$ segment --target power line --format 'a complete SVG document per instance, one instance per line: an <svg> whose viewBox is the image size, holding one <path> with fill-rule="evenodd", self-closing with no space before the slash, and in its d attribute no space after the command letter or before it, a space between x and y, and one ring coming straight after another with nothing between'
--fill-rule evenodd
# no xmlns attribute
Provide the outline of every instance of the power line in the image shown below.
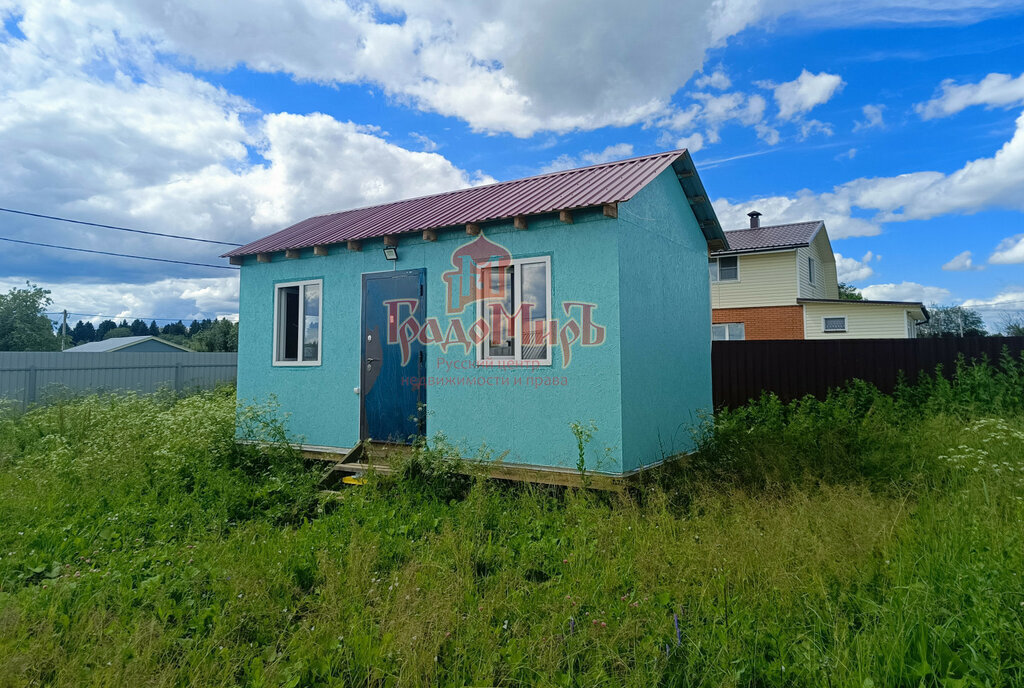
<svg viewBox="0 0 1024 688"><path fill-rule="evenodd" d="M230 266L200 263L188 261L176 260L110 252L81 248L64 246L0 237L0 240L15 243L50 248L86 253L161 262L190 265L220 269L238 270L239 268L235 266Z"/></svg>
<svg viewBox="0 0 1024 688"><path fill-rule="evenodd" d="M0 211L27 216L89 226L161 237L228 246L241 246L241 244L170 234L116 226L48 215L13 209L0 207Z"/></svg>
<svg viewBox="0 0 1024 688"><path fill-rule="evenodd" d="M1008 306L1016 304L1024 305L1024 299L1019 301L1006 301L987 304L979 304L968 306L963 306L964 308L975 309L984 309L988 310L993 309L997 310L1004 306Z"/></svg>

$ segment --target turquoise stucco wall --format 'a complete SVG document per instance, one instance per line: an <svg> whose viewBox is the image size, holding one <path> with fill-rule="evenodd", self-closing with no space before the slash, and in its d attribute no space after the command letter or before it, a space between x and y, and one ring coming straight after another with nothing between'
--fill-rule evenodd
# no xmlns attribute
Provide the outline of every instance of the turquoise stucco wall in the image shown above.
<svg viewBox="0 0 1024 688"><path fill-rule="evenodd" d="M618 253L619 267L623 450L623 471L629 471L692 448L692 429L712 407L711 379L710 302L706 243L671 167L620 207Z"/></svg>
<svg viewBox="0 0 1024 688"><path fill-rule="evenodd" d="M555 346L552 366L510 372L475 366L475 352L465 353L461 348L442 353L436 345L427 346L427 376L509 378L509 384L448 384L427 386L427 435L441 432L471 457L484 445L507 462L572 468L577 461L576 442L568 426L571 421L594 421L598 429L587 450L588 470L620 473L622 444L619 331L619 264L616 241L621 225L596 211L576 212L574 225L562 224L556 217L532 218L527 231L514 230L510 222L483 226L486 237L506 247L514 257L551 256L553 314L565 322L561 304L567 300L596 303L595 320L607 328L605 344L595 347L574 346L571 365L562 369L560 349ZM359 385L361 274L393 269L383 256L381 241L368 240L360 252L349 252L342 246L332 246L330 256L314 256L310 248L291 261L276 253L269 265L248 257L241 271L238 395L245 402L261 402L273 394L289 416L287 424L295 440L315 445L349 447L359 441L359 397L353 390ZM273 284L279 282L323 278L322 365L317 367L273 367L272 360ZM416 235L401 236L397 269L426 268L427 316L435 316L447 327L445 311L446 287L441 274L451 269L451 253L471 239L462 230L439 231L437 242L424 242ZM565 378L565 385L532 384L530 378ZM471 307L461 316L467 328L476 315Z"/></svg>
<svg viewBox="0 0 1024 688"><path fill-rule="evenodd" d="M587 470L615 473L629 471L692 447L691 429L712 405L710 359L710 301L706 262L706 244L671 168L620 207L618 220L607 219L598 211L576 212L574 225L564 225L556 217L532 218L528 231L514 230L509 222L483 226L486 237L506 247L514 257L551 256L553 313L564 323L563 301L582 301L596 304L595 320L606 329L606 343L596 347L574 346L571 364L563 370L559 346L554 348L552 365L528 370L506 371L475 365L475 352L427 346L427 376L445 380L427 387L427 435L442 433L471 458L483 447L506 462L569 468L576 466L576 444L568 426L571 421L593 421L598 429L587 449ZM294 440L315 445L349 447L359 441L359 396L361 275L393 268L383 257L381 241L369 240L358 253L333 245L329 257L316 257L310 248L291 261L276 253L269 265L247 258L241 273L238 395L245 402L260 402L276 394ZM271 362L274 282L323 279L322 365L318 367L274 367ZM446 287L441 274L451 269L451 253L471 239L461 230L446 230L432 243L411 235L400 237L398 269L426 268L427 316L436 316L446 329ZM466 378L491 378L495 384L466 384ZM471 307L461 317L467 329L476 314ZM553 377L564 378L565 384L530 384Z"/></svg>

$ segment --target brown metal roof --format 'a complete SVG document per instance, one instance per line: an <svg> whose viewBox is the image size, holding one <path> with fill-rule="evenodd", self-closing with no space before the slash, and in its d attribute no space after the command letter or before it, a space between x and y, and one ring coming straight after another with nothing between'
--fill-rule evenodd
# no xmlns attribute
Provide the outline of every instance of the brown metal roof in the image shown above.
<svg viewBox="0 0 1024 688"><path fill-rule="evenodd" d="M725 231L729 246L728 250L715 253L731 253L750 252L807 246L822 225L822 220L805 222Z"/></svg>
<svg viewBox="0 0 1024 688"><path fill-rule="evenodd" d="M709 239L724 239L720 226L686 150L676 150L641 157L405 200L382 205L339 212L309 218L278 232L228 252L224 256L240 256L302 248L424 230L506 219L521 215L533 215L626 201L672 164L680 175L680 183L693 202L693 208L702 230Z"/></svg>

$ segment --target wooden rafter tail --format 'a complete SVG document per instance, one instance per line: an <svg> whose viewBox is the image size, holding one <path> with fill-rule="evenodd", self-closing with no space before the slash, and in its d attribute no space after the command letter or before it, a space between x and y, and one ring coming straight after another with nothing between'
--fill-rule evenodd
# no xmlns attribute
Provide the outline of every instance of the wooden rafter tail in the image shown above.
<svg viewBox="0 0 1024 688"><path fill-rule="evenodd" d="M301 255L299 250L295 249L288 249L284 252L287 259L298 259Z"/></svg>
<svg viewBox="0 0 1024 688"><path fill-rule="evenodd" d="M614 219L618 217L618 203L609 203L602 206L602 211L605 216Z"/></svg>
<svg viewBox="0 0 1024 688"><path fill-rule="evenodd" d="M362 250L362 245L360 241L356 240L349 240L347 243L347 248L349 251L358 252Z"/></svg>
<svg viewBox="0 0 1024 688"><path fill-rule="evenodd" d="M391 235L387 235L383 237L383 242L385 246L394 247L398 247L398 237Z"/></svg>
<svg viewBox="0 0 1024 688"><path fill-rule="evenodd" d="M271 254L267 253L257 253L257 262L262 263L271 263Z"/></svg>
<svg viewBox="0 0 1024 688"><path fill-rule="evenodd" d="M232 256L228 258L231 265L240 266L244 264L244 260L243 256Z"/></svg>
<svg viewBox="0 0 1024 688"><path fill-rule="evenodd" d="M325 245L315 245L313 251L314 249L314 255L319 256L325 256L329 255L329 248Z"/></svg>
<svg viewBox="0 0 1024 688"><path fill-rule="evenodd" d="M513 218L513 224L516 230L526 230L528 227L528 225L526 217L522 215L518 215Z"/></svg>
<svg viewBox="0 0 1024 688"><path fill-rule="evenodd" d="M428 229L423 231L423 240L429 242L433 242L437 240L437 231L433 229Z"/></svg>
<svg viewBox="0 0 1024 688"><path fill-rule="evenodd" d="M568 224L573 224L573 218L572 211L567 209L559 211L559 218L561 222Z"/></svg>

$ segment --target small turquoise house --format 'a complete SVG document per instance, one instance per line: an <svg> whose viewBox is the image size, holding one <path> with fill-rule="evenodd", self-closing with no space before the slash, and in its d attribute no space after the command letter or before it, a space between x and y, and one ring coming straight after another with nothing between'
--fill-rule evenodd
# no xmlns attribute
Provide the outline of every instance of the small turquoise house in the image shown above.
<svg viewBox="0 0 1024 688"><path fill-rule="evenodd" d="M295 440L308 450L342 454L363 441L400 444L441 433L468 457L487 454L509 466L575 472L579 453L571 422L593 430L584 452L588 471L623 476L692 448L692 431L711 406L711 314L707 265L709 251L727 247L725 237L687 151L680 150L314 217L226 254L241 270L238 393L240 400L257 403L275 395Z"/></svg>

